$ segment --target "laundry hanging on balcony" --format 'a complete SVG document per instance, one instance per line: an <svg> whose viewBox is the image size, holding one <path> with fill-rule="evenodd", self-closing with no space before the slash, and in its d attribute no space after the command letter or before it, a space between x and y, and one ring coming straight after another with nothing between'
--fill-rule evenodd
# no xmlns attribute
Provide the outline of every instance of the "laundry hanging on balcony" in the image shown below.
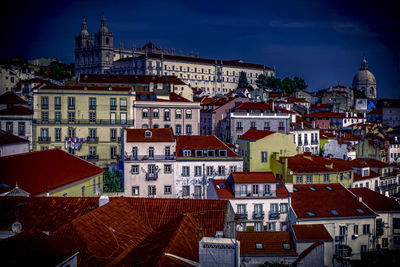
<svg viewBox="0 0 400 267"><path fill-rule="evenodd" d="M87 138L66 138L65 143L65 149L71 148L71 150L80 150L82 146L83 143L87 142Z"/></svg>

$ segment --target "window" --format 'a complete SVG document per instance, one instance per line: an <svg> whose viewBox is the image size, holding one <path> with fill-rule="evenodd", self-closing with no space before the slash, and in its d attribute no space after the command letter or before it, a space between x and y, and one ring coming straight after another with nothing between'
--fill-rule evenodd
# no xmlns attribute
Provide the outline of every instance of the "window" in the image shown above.
<svg viewBox="0 0 400 267"><path fill-rule="evenodd" d="M178 124L176 126L176 135L181 135L181 126L182 125Z"/></svg>
<svg viewBox="0 0 400 267"><path fill-rule="evenodd" d="M264 194L270 194L270 185L269 184L265 184L264 187Z"/></svg>
<svg viewBox="0 0 400 267"><path fill-rule="evenodd" d="M238 204L237 207L237 213L240 214L246 214L246 205L244 204Z"/></svg>
<svg viewBox="0 0 400 267"><path fill-rule="evenodd" d="M48 128L41 128L41 136L43 140L44 137L46 140L49 135L49 131Z"/></svg>
<svg viewBox="0 0 400 267"><path fill-rule="evenodd" d="M340 173L340 180L343 180L343 173Z"/></svg>
<svg viewBox="0 0 400 267"><path fill-rule="evenodd" d="M139 172L139 165L131 165L131 169L130 173L133 174L138 174Z"/></svg>
<svg viewBox="0 0 400 267"><path fill-rule="evenodd" d="M48 109L48 97L46 96L42 96L41 99L41 108L44 109Z"/></svg>
<svg viewBox="0 0 400 267"><path fill-rule="evenodd" d="M148 186L148 196L150 197L154 197L156 194L156 186Z"/></svg>
<svg viewBox="0 0 400 267"><path fill-rule="evenodd" d="M267 152L266 151L262 151L261 154L261 162L267 162Z"/></svg>
<svg viewBox="0 0 400 267"><path fill-rule="evenodd" d="M186 110L186 119L191 119L192 117L192 111L190 110Z"/></svg>
<svg viewBox="0 0 400 267"><path fill-rule="evenodd" d="M324 182L329 182L330 181L329 174L324 174Z"/></svg>
<svg viewBox="0 0 400 267"><path fill-rule="evenodd" d="M247 196L247 185L240 185L240 196Z"/></svg>
<svg viewBox="0 0 400 267"><path fill-rule="evenodd" d="M148 118L148 109L143 109L142 112L142 118Z"/></svg>
<svg viewBox="0 0 400 267"><path fill-rule="evenodd" d="M95 146L90 146L89 149L89 153L91 156L95 156L96 154L96 150L97 150Z"/></svg>
<svg viewBox="0 0 400 267"><path fill-rule="evenodd" d="M97 134L97 129L93 128L89 128L89 138L93 138L92 139L96 138Z"/></svg>
<svg viewBox="0 0 400 267"><path fill-rule="evenodd" d="M201 176L202 174L202 167L200 166L195 166L195 176Z"/></svg>
<svg viewBox="0 0 400 267"><path fill-rule="evenodd" d="M172 194L172 186L168 185L164 186L164 194Z"/></svg>
<svg viewBox="0 0 400 267"><path fill-rule="evenodd" d="M117 107L116 102L116 98L110 98L110 110L116 110L116 105Z"/></svg>
<svg viewBox="0 0 400 267"><path fill-rule="evenodd" d="M182 192L183 196L190 196L190 186L186 185L184 186L182 186Z"/></svg>
<svg viewBox="0 0 400 267"><path fill-rule="evenodd" d="M393 218L393 234L400 234L400 218Z"/></svg>
<svg viewBox="0 0 400 267"><path fill-rule="evenodd" d="M279 205L275 203L272 203L271 205L270 203L270 207L271 213L279 213L278 206Z"/></svg>
<svg viewBox="0 0 400 267"><path fill-rule="evenodd" d="M68 137L71 138L75 138L75 129L71 128L69 128L68 131Z"/></svg>
<svg viewBox="0 0 400 267"><path fill-rule="evenodd" d="M165 164L164 167L164 173L171 173L172 171L172 165L170 164Z"/></svg>
<svg viewBox="0 0 400 267"><path fill-rule="evenodd" d="M276 223L268 223L268 229L267 227L268 231L276 231Z"/></svg>
<svg viewBox="0 0 400 267"><path fill-rule="evenodd" d="M199 199L200 199L202 195L201 191L202 187L200 185L196 185L194 188L194 198Z"/></svg>
<svg viewBox="0 0 400 267"><path fill-rule="evenodd" d="M6 122L6 131L9 133L13 133L13 122Z"/></svg>
<svg viewBox="0 0 400 267"><path fill-rule="evenodd" d="M55 109L61 109L61 97L56 97L54 98L55 104Z"/></svg>
<svg viewBox="0 0 400 267"><path fill-rule="evenodd" d="M148 151L148 155L149 159L153 159L154 157L154 147L149 147Z"/></svg>
<svg viewBox="0 0 400 267"><path fill-rule="evenodd" d="M61 112L57 111L55 113L55 121L56 123L60 123L61 121Z"/></svg>
<svg viewBox="0 0 400 267"><path fill-rule="evenodd" d="M187 124L186 127L186 135L191 135L192 133L192 126L189 124Z"/></svg>
<svg viewBox="0 0 400 267"><path fill-rule="evenodd" d="M116 113L115 112L111 112L110 115L110 122L111 124L115 124L116 122Z"/></svg>
<svg viewBox="0 0 400 267"><path fill-rule="evenodd" d="M206 169L206 175L208 176L212 176L213 174L213 166L207 166Z"/></svg>
<svg viewBox="0 0 400 267"><path fill-rule="evenodd" d="M68 112L68 122L70 123L74 123L75 121L75 112Z"/></svg>
<svg viewBox="0 0 400 267"><path fill-rule="evenodd" d="M20 136L24 136L25 134L25 122L18 122L18 135Z"/></svg>
<svg viewBox="0 0 400 267"><path fill-rule="evenodd" d="M92 97L90 97L89 100L89 109L91 110L95 110L96 108L96 98Z"/></svg>
<svg viewBox="0 0 400 267"><path fill-rule="evenodd" d="M61 128L55 128L55 141L61 141Z"/></svg>
<svg viewBox="0 0 400 267"><path fill-rule="evenodd" d="M89 112L89 122L94 123L96 122L96 112Z"/></svg>
<svg viewBox="0 0 400 267"><path fill-rule="evenodd" d="M347 229L346 228L348 227L344 226L339 226L339 235L341 236L345 236L346 235L346 231Z"/></svg>
<svg viewBox="0 0 400 267"><path fill-rule="evenodd" d="M68 97L68 109L75 109L75 97Z"/></svg>
<svg viewBox="0 0 400 267"><path fill-rule="evenodd" d="M132 196L136 196L139 195L139 186L132 186Z"/></svg>
<svg viewBox="0 0 400 267"><path fill-rule="evenodd" d="M388 238L382 238L382 246L383 248L387 248L388 246Z"/></svg>
<svg viewBox="0 0 400 267"><path fill-rule="evenodd" d="M111 146L110 149L110 155L111 159L116 159L117 157L117 147L115 146Z"/></svg>
<svg viewBox="0 0 400 267"><path fill-rule="evenodd" d="M169 109L165 109L164 112L164 121L170 121L170 110Z"/></svg>
<svg viewBox="0 0 400 267"><path fill-rule="evenodd" d="M183 150L183 155L186 157L190 157L191 155L191 150Z"/></svg>
<svg viewBox="0 0 400 267"><path fill-rule="evenodd" d="M159 110L158 109L154 109L153 112L153 118L159 118Z"/></svg>
<svg viewBox="0 0 400 267"><path fill-rule="evenodd" d="M280 206L280 212L283 213L287 213L288 211L288 204L286 203L281 203Z"/></svg>
<svg viewBox="0 0 400 267"><path fill-rule="evenodd" d="M116 141L117 133L117 129L113 129L115 128L111 129L110 130L110 141Z"/></svg>
<svg viewBox="0 0 400 267"><path fill-rule="evenodd" d="M41 116L42 116L41 119L42 117L42 122L47 123L49 120L48 111L42 111Z"/></svg>
<svg viewBox="0 0 400 267"><path fill-rule="evenodd" d="M355 224L353 227L353 234L358 234L358 225Z"/></svg>
<svg viewBox="0 0 400 267"><path fill-rule="evenodd" d="M121 98L120 101L120 110L127 110L127 99L125 98Z"/></svg>
<svg viewBox="0 0 400 267"><path fill-rule="evenodd" d="M313 182L312 175L307 175L306 178L306 183L307 183L309 184Z"/></svg>
<svg viewBox="0 0 400 267"><path fill-rule="evenodd" d="M258 196L259 188L259 186L257 185L252 185L252 192L253 196Z"/></svg>
<svg viewBox="0 0 400 267"><path fill-rule="evenodd" d="M337 210L332 209L329 211L334 215L336 216L340 214L336 211Z"/></svg>
<svg viewBox="0 0 400 267"><path fill-rule="evenodd" d="M126 124L127 122L127 114L125 112L121 112L120 115L120 123L122 124Z"/></svg>
<svg viewBox="0 0 400 267"><path fill-rule="evenodd" d="M370 233L370 224L363 224L363 234L365 235Z"/></svg>
<svg viewBox="0 0 400 267"><path fill-rule="evenodd" d="M251 124L250 128L252 129L256 129L256 122L252 121L251 120Z"/></svg>
<svg viewBox="0 0 400 267"><path fill-rule="evenodd" d="M175 118L177 119L181 119L182 117L182 110L181 109L177 109L175 112Z"/></svg>
<svg viewBox="0 0 400 267"><path fill-rule="evenodd" d="M367 253L367 245L361 245L361 250L360 248L361 254Z"/></svg>
<svg viewBox="0 0 400 267"><path fill-rule="evenodd" d="M84 197L85 195L85 186L82 186L81 189L81 196Z"/></svg>
<svg viewBox="0 0 400 267"><path fill-rule="evenodd" d="M238 129L242 129L242 125L241 121L238 121L237 123L237 127Z"/></svg>
<svg viewBox="0 0 400 267"><path fill-rule="evenodd" d="M186 177L190 175L190 167L188 166L183 166L182 169L182 176L186 176Z"/></svg>
<svg viewBox="0 0 400 267"><path fill-rule="evenodd" d="M297 183L300 184L298 183L302 184L303 182L303 177L301 176L296 176L296 183Z"/></svg>
<svg viewBox="0 0 400 267"><path fill-rule="evenodd" d="M258 232L262 231L262 226L263 226L262 222L257 222L253 225L255 225L255 231Z"/></svg>
<svg viewBox="0 0 400 267"><path fill-rule="evenodd" d="M225 176L225 166L218 166L218 175L221 176Z"/></svg>
<svg viewBox="0 0 400 267"><path fill-rule="evenodd" d="M260 218L260 215L264 214L263 213L263 209L262 204L255 204L254 207L254 214L259 216L256 217Z"/></svg>
<svg viewBox="0 0 400 267"><path fill-rule="evenodd" d="M227 151L225 150L219 150L219 156L222 157L226 157Z"/></svg>

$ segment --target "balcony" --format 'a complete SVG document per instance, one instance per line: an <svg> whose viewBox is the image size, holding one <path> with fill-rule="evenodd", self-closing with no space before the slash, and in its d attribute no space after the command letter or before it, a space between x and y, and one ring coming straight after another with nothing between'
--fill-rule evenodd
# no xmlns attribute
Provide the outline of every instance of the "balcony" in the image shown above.
<svg viewBox="0 0 400 267"><path fill-rule="evenodd" d="M146 173L146 181L153 181L157 180L158 176L158 173Z"/></svg>
<svg viewBox="0 0 400 267"><path fill-rule="evenodd" d="M61 109L61 105L59 104L55 104L55 109L57 110Z"/></svg>
<svg viewBox="0 0 400 267"><path fill-rule="evenodd" d="M19 131L18 134L20 136L25 136L25 131Z"/></svg>
<svg viewBox="0 0 400 267"><path fill-rule="evenodd" d="M242 213L237 213L237 214L239 217L239 219L246 220L247 220L248 216L248 213L246 212L240 212Z"/></svg>
<svg viewBox="0 0 400 267"><path fill-rule="evenodd" d="M252 129L256 130L258 128L255 126L251 126L250 129Z"/></svg>
<svg viewBox="0 0 400 267"><path fill-rule="evenodd" d="M150 155L134 155L136 156L131 155L129 156L125 156L125 160L135 160L146 161L163 160L176 160L175 155L155 155L151 157L148 156Z"/></svg>
<svg viewBox="0 0 400 267"><path fill-rule="evenodd" d="M93 154L89 155L87 155L87 159L90 160L98 160L99 159L99 155Z"/></svg>
<svg viewBox="0 0 400 267"><path fill-rule="evenodd" d="M264 127L265 132L266 131L270 131L270 127Z"/></svg>
<svg viewBox="0 0 400 267"><path fill-rule="evenodd" d="M306 139L304 142L305 147L306 146L308 145L308 141Z"/></svg>
<svg viewBox="0 0 400 267"><path fill-rule="evenodd" d="M68 109L71 110L75 110L75 105L68 105Z"/></svg>
<svg viewBox="0 0 400 267"><path fill-rule="evenodd" d="M96 105L89 105L89 110L96 110Z"/></svg>
<svg viewBox="0 0 400 267"><path fill-rule="evenodd" d="M277 211L273 211L269 212L269 219L272 220L279 220L280 218L280 213Z"/></svg>
<svg viewBox="0 0 400 267"><path fill-rule="evenodd" d="M120 106L120 110L124 111L127 110L127 106Z"/></svg>
<svg viewBox="0 0 400 267"><path fill-rule="evenodd" d="M260 211L255 212L257 211L253 212L253 219L260 219L260 220L264 219L264 212L258 212Z"/></svg>
<svg viewBox="0 0 400 267"><path fill-rule="evenodd" d="M87 138L87 142L90 143L98 143L98 137L92 137L88 136Z"/></svg>
<svg viewBox="0 0 400 267"><path fill-rule="evenodd" d="M41 107L43 109L48 109L48 104L42 104Z"/></svg>
<svg viewBox="0 0 400 267"><path fill-rule="evenodd" d="M278 131L285 131L285 127L278 127Z"/></svg>
<svg viewBox="0 0 400 267"><path fill-rule="evenodd" d="M41 143L50 143L51 141L51 137L45 136L42 136L38 137L38 142Z"/></svg>
<svg viewBox="0 0 400 267"><path fill-rule="evenodd" d="M110 108L110 110L116 110L117 108L117 106L115 105L111 105Z"/></svg>
<svg viewBox="0 0 400 267"><path fill-rule="evenodd" d="M113 142L115 142L117 139L117 137L110 137L110 141Z"/></svg>
<svg viewBox="0 0 400 267"><path fill-rule="evenodd" d="M236 132L242 132L243 131L243 127L236 127Z"/></svg>

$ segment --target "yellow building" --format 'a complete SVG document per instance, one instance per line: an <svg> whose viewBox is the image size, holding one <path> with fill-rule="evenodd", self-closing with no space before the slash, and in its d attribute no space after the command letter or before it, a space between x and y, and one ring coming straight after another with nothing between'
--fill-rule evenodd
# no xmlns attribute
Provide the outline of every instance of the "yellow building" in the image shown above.
<svg viewBox="0 0 400 267"><path fill-rule="evenodd" d="M134 123L130 116L130 104L129 106L130 95L133 93L129 87L96 87L74 86L46 86L39 89L34 90L34 111L33 134L33 149L34 151L58 148L69 152L89 161L94 162L99 166L103 166L116 163L117 157L120 153L120 134L122 127L133 127Z"/></svg>
<svg viewBox="0 0 400 267"><path fill-rule="evenodd" d="M352 168L338 164L322 157L313 155L309 152L307 153L301 154L291 157L279 157L279 155L275 153L272 158L272 171L277 177L281 177L285 183L298 184L315 184L336 183L340 183L347 187L351 187L354 177L354 173Z"/></svg>
<svg viewBox="0 0 400 267"><path fill-rule="evenodd" d="M250 129L238 139L239 153L243 158L244 171L272 171L271 164L273 153L277 153L281 156L287 157L288 156L293 156L297 154L296 145L294 142L293 135L269 131Z"/></svg>
<svg viewBox="0 0 400 267"><path fill-rule="evenodd" d="M103 190L103 169L100 168L88 162L68 153L57 149L18 154L4 157L0 157L0 182L3 186L0 189L0 195L47 196L72 196L76 197L87 196L97 196L101 194Z"/></svg>

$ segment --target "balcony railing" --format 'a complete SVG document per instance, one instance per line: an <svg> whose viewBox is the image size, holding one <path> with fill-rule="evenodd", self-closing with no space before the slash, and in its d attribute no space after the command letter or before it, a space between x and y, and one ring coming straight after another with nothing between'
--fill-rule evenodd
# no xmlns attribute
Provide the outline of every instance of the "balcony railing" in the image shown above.
<svg viewBox="0 0 400 267"><path fill-rule="evenodd" d="M117 106L115 105L111 105L110 108L110 110L116 110L117 108Z"/></svg>
<svg viewBox="0 0 400 267"><path fill-rule="evenodd" d="M48 104L42 104L41 107L43 109L48 109Z"/></svg>
<svg viewBox="0 0 400 267"><path fill-rule="evenodd" d="M239 219L247 219L248 217L248 213L247 212L243 212L241 213L237 213L237 214L239 217Z"/></svg>
<svg viewBox="0 0 400 267"><path fill-rule="evenodd" d="M308 145L308 141L306 139L304 142L305 147L306 146Z"/></svg>
<svg viewBox="0 0 400 267"><path fill-rule="evenodd" d="M269 212L269 219L272 220L279 220L280 218L280 213L277 211L273 211Z"/></svg>
<svg viewBox="0 0 400 267"><path fill-rule="evenodd" d="M96 110L96 105L89 105L89 109L92 110Z"/></svg>
<svg viewBox="0 0 400 267"><path fill-rule="evenodd" d="M242 132L243 131L243 127L236 127L236 132Z"/></svg>
<svg viewBox="0 0 400 267"><path fill-rule="evenodd" d="M127 110L127 106L120 106L120 110L124 110L123 111Z"/></svg>
<svg viewBox="0 0 400 267"><path fill-rule="evenodd" d="M70 110L74 110L75 109L75 105L68 105L68 109Z"/></svg>
<svg viewBox="0 0 400 267"><path fill-rule="evenodd" d="M111 142L115 142L117 139L117 137L111 137L110 140Z"/></svg>
<svg viewBox="0 0 400 267"><path fill-rule="evenodd" d="M264 130L269 131L270 131L270 127L264 127Z"/></svg>
<svg viewBox="0 0 400 267"><path fill-rule="evenodd" d="M157 180L158 177L158 173L146 173L146 181L152 181Z"/></svg>
<svg viewBox="0 0 400 267"><path fill-rule="evenodd" d="M253 219L263 219L264 217L264 212L254 211L253 214Z"/></svg>
<svg viewBox="0 0 400 267"><path fill-rule="evenodd" d="M94 160L98 160L99 159L99 155L93 154L89 155L87 155L87 159Z"/></svg>
<svg viewBox="0 0 400 267"><path fill-rule="evenodd" d="M98 143L98 139L100 138L96 137L92 137L88 136L87 138L87 142L90 143Z"/></svg>
<svg viewBox="0 0 400 267"><path fill-rule="evenodd" d="M278 131L284 131L285 129L285 127L278 127Z"/></svg>
<svg viewBox="0 0 400 267"><path fill-rule="evenodd" d="M35 124L89 124L110 125L134 125L134 121L132 120L104 120L102 119L98 120L80 119L76 119L73 121L69 121L68 119L58 120L46 120L34 119L33 122Z"/></svg>
<svg viewBox="0 0 400 267"><path fill-rule="evenodd" d="M59 104L55 104L55 109L59 110L60 108L61 110L61 105Z"/></svg>
<svg viewBox="0 0 400 267"><path fill-rule="evenodd" d="M39 136L38 138L38 142L41 143L50 143L51 141L51 137L45 136Z"/></svg>
<svg viewBox="0 0 400 267"><path fill-rule="evenodd" d="M175 155L155 155L151 157L148 155L136 155L138 156L128 155L130 156L125 156L125 160L129 161L130 160L135 161L139 160L140 161L145 161L162 160L174 160L176 159Z"/></svg>

